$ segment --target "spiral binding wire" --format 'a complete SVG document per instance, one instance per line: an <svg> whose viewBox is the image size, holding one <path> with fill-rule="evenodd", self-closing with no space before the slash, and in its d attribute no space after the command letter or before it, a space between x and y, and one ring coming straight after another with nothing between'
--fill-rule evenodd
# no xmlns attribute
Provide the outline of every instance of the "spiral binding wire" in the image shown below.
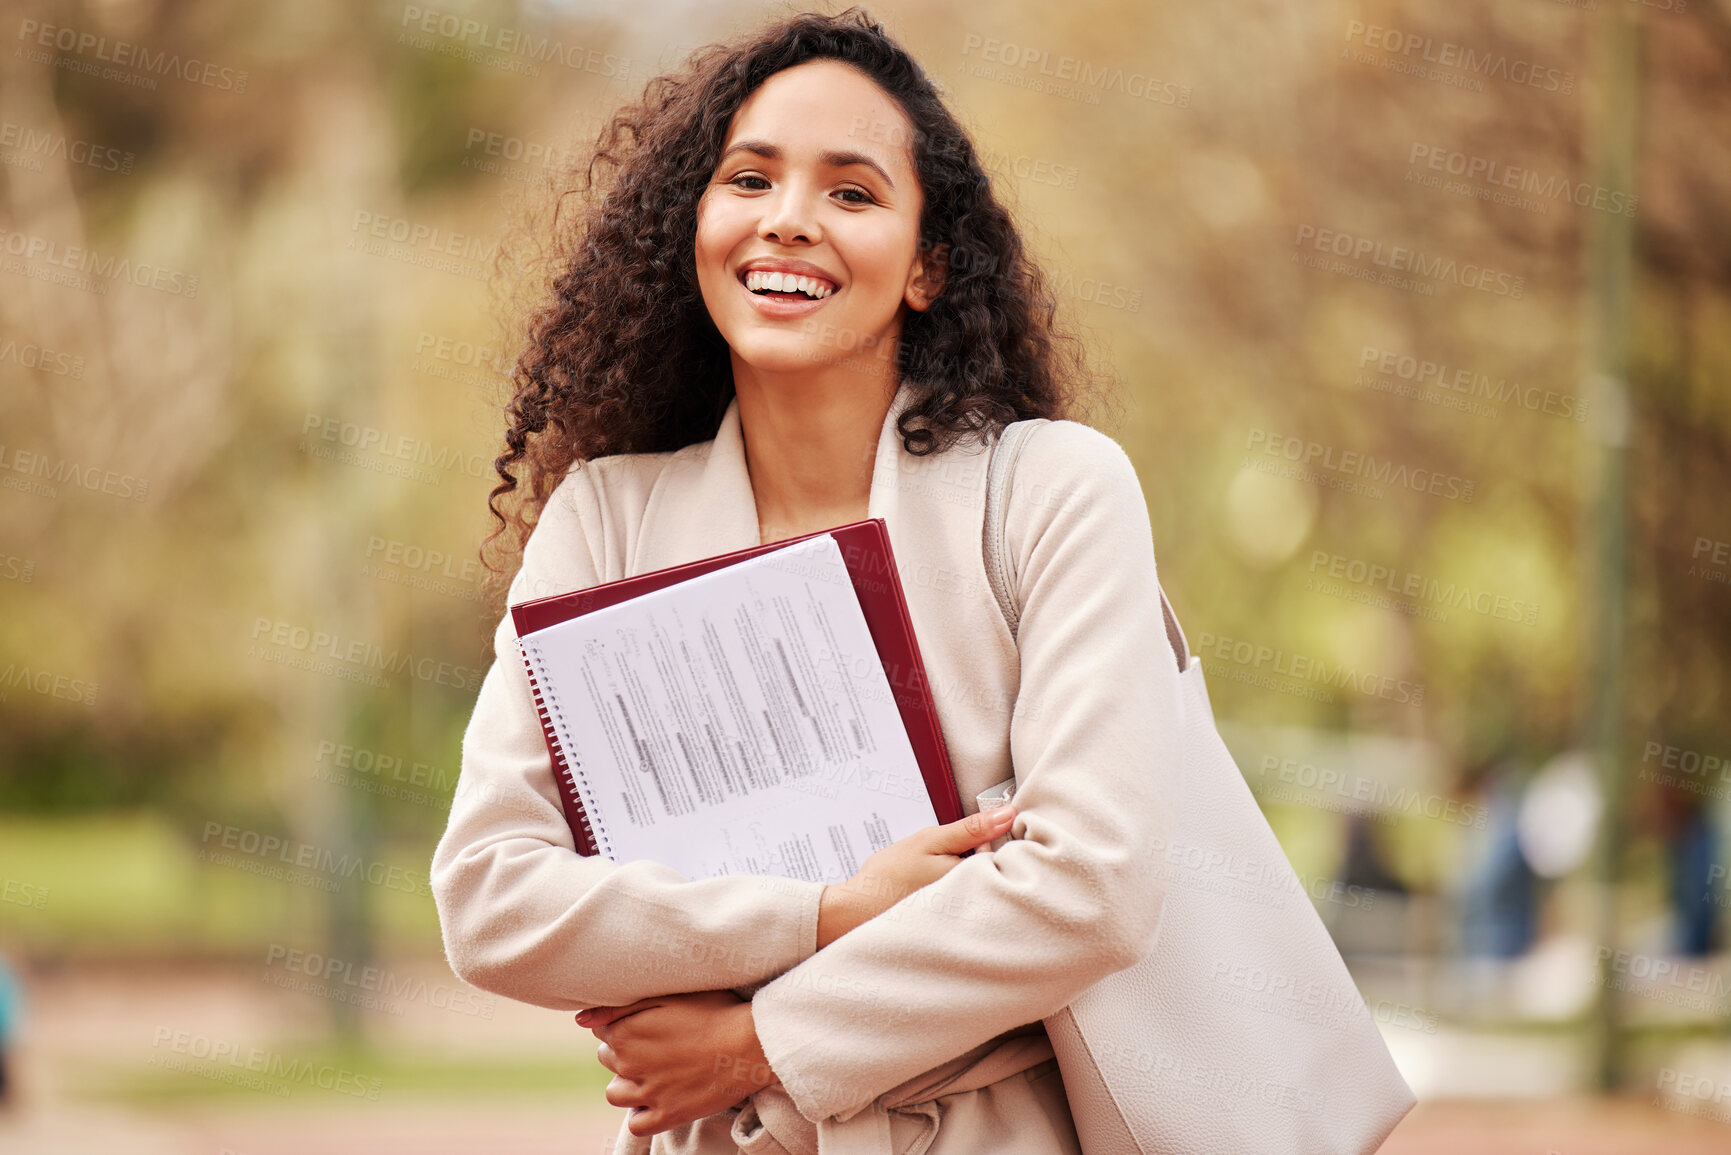
<svg viewBox="0 0 1731 1155"><path fill-rule="evenodd" d="M604 853L609 860L615 858L604 832L597 831L582 800L588 786L586 778L579 789L580 765L573 766L566 756L561 738L565 717L539 665L542 659L540 648L535 643L520 638L519 643L540 722L549 742L556 782L567 803L567 815L574 815L580 827L577 838L579 852L586 854Z"/></svg>

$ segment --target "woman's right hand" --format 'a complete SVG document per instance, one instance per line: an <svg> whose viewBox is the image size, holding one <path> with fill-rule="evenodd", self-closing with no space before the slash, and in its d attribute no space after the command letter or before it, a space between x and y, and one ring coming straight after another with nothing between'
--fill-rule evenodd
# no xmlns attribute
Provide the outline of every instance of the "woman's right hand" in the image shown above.
<svg viewBox="0 0 1731 1155"><path fill-rule="evenodd" d="M943 877L961 861L961 854L1009 832L1017 810L1013 803L989 811L979 812L952 823L923 828L871 854L847 883L827 886L821 896L818 927L819 950L852 929L888 910L905 896Z"/></svg>

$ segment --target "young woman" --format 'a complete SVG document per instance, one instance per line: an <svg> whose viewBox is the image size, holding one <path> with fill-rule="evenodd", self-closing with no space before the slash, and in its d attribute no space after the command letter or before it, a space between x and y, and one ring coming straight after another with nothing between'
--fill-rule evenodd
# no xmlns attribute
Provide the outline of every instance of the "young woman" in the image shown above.
<svg viewBox="0 0 1731 1155"><path fill-rule="evenodd" d="M1079 1152L1045 1018L1145 952L1154 928L1151 752L1177 730L1175 673L1161 619L1149 522L1136 471L1113 439L1065 416L1086 379L1080 352L1051 332L1052 299L962 130L916 62L859 10L836 16L799 15L738 43L699 50L681 75L659 78L603 132L596 158L613 168L602 199L572 226L565 258L520 364L492 510L524 551L508 600L543 596L870 517L886 520L963 803L1014 774L1017 806L924 830L878 851L844 884L751 876L690 880L653 861L614 862L574 854L508 614L463 743L462 784L431 869L448 958L476 986L541 1006L579 1011L612 1078L606 1101L625 1108L619 1152ZM986 582L982 536L988 439L1009 420L1049 417L1024 443L1003 527L1021 615L1013 636Z"/></svg>

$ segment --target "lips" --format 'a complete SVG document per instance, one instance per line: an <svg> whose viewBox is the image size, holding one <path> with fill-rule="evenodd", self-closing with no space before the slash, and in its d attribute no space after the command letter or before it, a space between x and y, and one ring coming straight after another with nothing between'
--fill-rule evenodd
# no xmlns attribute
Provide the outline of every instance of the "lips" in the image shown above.
<svg viewBox="0 0 1731 1155"><path fill-rule="evenodd" d="M782 257L759 257L741 264L736 277L744 284L748 275L777 273L799 279L804 279L828 290L827 296L841 289L841 285L837 278L820 266L807 261Z"/></svg>

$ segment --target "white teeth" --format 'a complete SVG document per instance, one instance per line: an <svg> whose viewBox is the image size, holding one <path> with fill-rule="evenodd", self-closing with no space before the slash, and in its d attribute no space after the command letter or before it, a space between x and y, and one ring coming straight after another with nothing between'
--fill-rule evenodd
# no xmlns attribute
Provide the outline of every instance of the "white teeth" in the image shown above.
<svg viewBox="0 0 1731 1155"><path fill-rule="evenodd" d="M778 291L787 292L798 291L815 299L822 299L833 293L834 289L813 278L799 276L789 273L752 270L745 275L745 284L749 291Z"/></svg>

